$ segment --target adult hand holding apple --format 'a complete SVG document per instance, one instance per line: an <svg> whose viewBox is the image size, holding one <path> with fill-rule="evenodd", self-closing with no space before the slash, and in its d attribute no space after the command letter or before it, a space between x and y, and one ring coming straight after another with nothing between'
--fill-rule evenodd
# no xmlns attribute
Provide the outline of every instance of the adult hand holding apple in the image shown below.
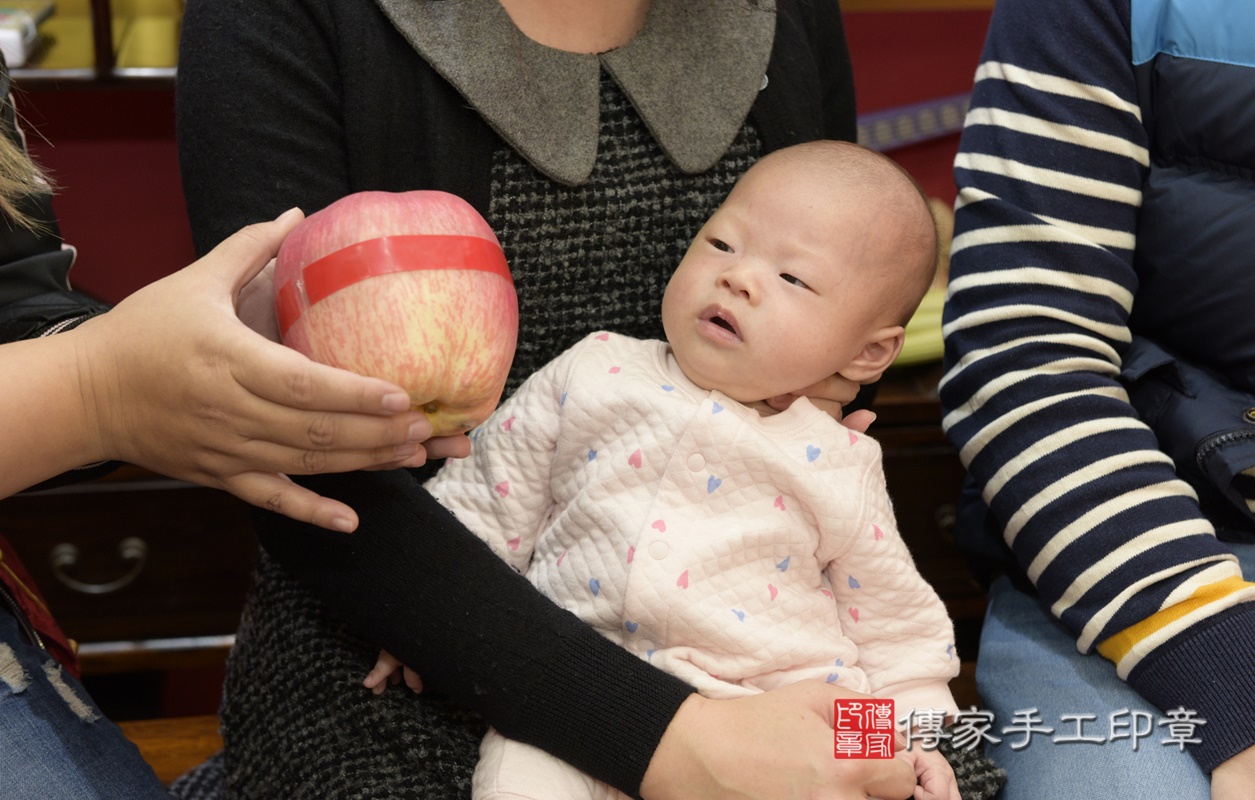
<svg viewBox="0 0 1255 800"><path fill-rule="evenodd" d="M464 199L438 190L401 192L362 192L350 195L309 216L285 239L275 262L275 300L282 341L316 361L399 384L409 392L413 406L431 420L434 437L462 433L483 422L499 402L515 349L518 323L517 299L504 255L490 226Z"/></svg>

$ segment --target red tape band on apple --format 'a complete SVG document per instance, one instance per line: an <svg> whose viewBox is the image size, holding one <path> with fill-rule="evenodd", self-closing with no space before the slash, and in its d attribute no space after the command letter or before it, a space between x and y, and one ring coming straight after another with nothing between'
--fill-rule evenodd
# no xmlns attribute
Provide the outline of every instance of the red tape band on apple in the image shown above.
<svg viewBox="0 0 1255 800"><path fill-rule="evenodd" d="M341 249L307 265L302 271L308 305L313 305L338 291L370 277L401 272L438 269L487 271L513 282L503 251L495 242L480 237L456 235L399 235L375 238ZM290 281L279 289L276 299L277 314L281 335L285 335L303 312L296 281Z"/></svg>

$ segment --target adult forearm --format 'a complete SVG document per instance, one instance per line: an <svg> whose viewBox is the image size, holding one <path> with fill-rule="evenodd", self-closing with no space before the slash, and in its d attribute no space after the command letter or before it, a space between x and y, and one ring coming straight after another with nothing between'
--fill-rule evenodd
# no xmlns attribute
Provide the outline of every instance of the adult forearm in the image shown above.
<svg viewBox="0 0 1255 800"><path fill-rule="evenodd" d="M353 627L418 671L425 685L478 712L507 736L541 747L611 785L635 794L663 731L692 688L628 654L549 601L497 557L403 471L301 479L302 484L355 506L361 517L361 528L351 536L334 535L267 514L258 518L259 535L266 550Z"/></svg>
<svg viewBox="0 0 1255 800"><path fill-rule="evenodd" d="M0 439L0 498L71 469L103 459L98 438L91 435L92 428L80 380L81 373L74 341L69 334L0 345L0 373L10 378L0 382L0 418L5 421L6 432Z"/></svg>

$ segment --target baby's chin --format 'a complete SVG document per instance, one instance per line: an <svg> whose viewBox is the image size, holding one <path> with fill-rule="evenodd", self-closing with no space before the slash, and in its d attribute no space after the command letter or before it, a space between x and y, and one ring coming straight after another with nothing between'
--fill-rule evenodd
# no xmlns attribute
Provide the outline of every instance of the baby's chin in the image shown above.
<svg viewBox="0 0 1255 800"><path fill-rule="evenodd" d="M767 398L760 392L747 391L744 386L730 385L721 381L688 375L689 379L702 390L717 392L743 405L753 407L761 403L765 403Z"/></svg>
<svg viewBox="0 0 1255 800"><path fill-rule="evenodd" d="M698 368L697 364L690 363L682 357L680 352L672 344L671 353L683 374L695 385L704 391L717 392L745 406L759 410L763 413L777 413L788 406L781 406L778 410L767 404L773 398L789 396L789 391L770 393L763 387L754 387L730 381L726 371L711 374Z"/></svg>

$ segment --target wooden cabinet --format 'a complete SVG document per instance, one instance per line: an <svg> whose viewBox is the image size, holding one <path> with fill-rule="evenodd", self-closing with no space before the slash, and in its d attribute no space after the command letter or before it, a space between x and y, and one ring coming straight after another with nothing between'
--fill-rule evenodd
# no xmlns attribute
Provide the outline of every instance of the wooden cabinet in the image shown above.
<svg viewBox="0 0 1255 800"><path fill-rule="evenodd" d="M248 507L230 495L126 467L104 479L41 492L23 494L0 501L0 534L10 541L33 576L66 634L80 642L85 674L220 663L237 625L257 550Z"/></svg>

